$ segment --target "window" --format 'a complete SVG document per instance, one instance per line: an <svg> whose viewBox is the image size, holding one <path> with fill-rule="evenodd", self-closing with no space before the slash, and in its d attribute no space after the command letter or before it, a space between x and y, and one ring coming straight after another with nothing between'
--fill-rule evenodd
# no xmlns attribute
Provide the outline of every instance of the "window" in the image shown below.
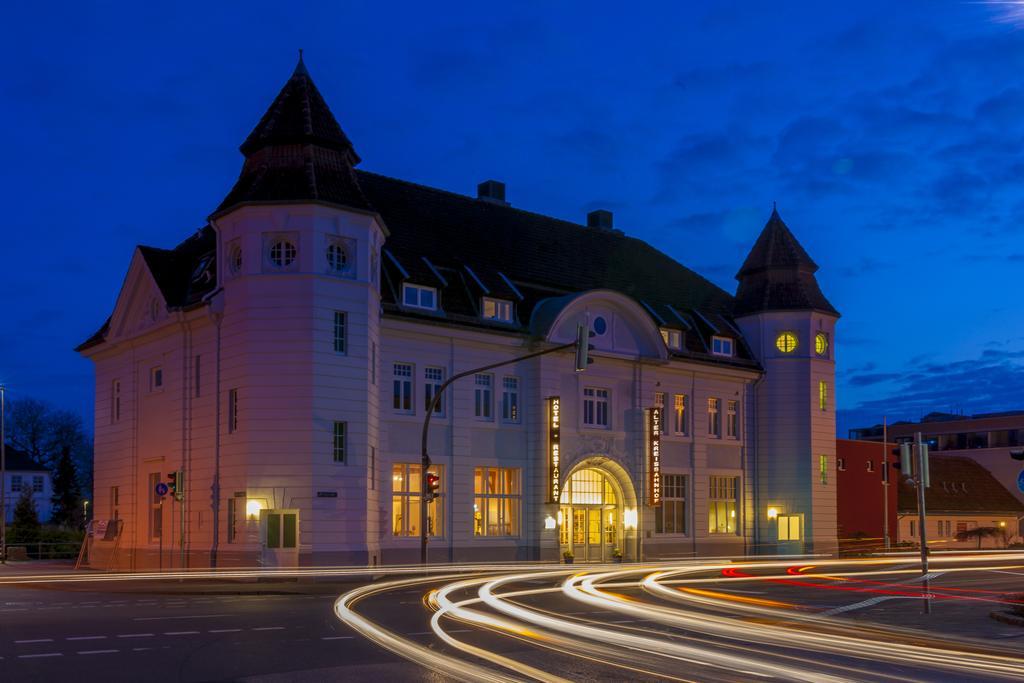
<svg viewBox="0 0 1024 683"><path fill-rule="evenodd" d="M376 385L377 364L376 351L376 343L371 341L371 355L370 362L371 384Z"/></svg>
<svg viewBox="0 0 1024 683"><path fill-rule="evenodd" d="M776 339L776 348L783 353L790 353L796 350L798 345L797 336L792 332L783 332Z"/></svg>
<svg viewBox="0 0 1024 683"><path fill-rule="evenodd" d="M738 408L739 402L735 400L727 400L727 407L726 432L727 437L734 439L739 439L738 420Z"/></svg>
<svg viewBox="0 0 1024 683"><path fill-rule="evenodd" d="M867 462L866 460L866 471L869 472L874 472L874 464L872 460L868 460Z"/></svg>
<svg viewBox="0 0 1024 683"><path fill-rule="evenodd" d="M819 455L819 479L821 485L827 485L828 481L828 460L826 455Z"/></svg>
<svg viewBox="0 0 1024 683"><path fill-rule="evenodd" d="M838 456L837 461L837 471L845 471L845 459Z"/></svg>
<svg viewBox="0 0 1024 683"><path fill-rule="evenodd" d="M334 314L333 339L333 346L335 353L342 354L347 354L347 316L345 312L335 311Z"/></svg>
<svg viewBox="0 0 1024 683"><path fill-rule="evenodd" d="M482 304L482 318L489 320L494 320L502 322L512 322L513 316L512 302L507 300L484 297Z"/></svg>
<svg viewBox="0 0 1024 683"><path fill-rule="evenodd" d="M709 398L707 402L708 420L708 435L717 438L721 438L721 423L720 406L721 400L717 398Z"/></svg>
<svg viewBox="0 0 1024 683"><path fill-rule="evenodd" d="M109 497L111 513L111 519L115 520L119 519L119 486L111 486L109 493Z"/></svg>
<svg viewBox="0 0 1024 683"><path fill-rule="evenodd" d="M493 379L492 375L486 374L477 374L474 376L475 390L475 394L474 413L476 418L482 420L492 420L492 385Z"/></svg>
<svg viewBox="0 0 1024 683"><path fill-rule="evenodd" d="M14 493L18 493L22 491L22 475L11 475L11 481L10 490Z"/></svg>
<svg viewBox="0 0 1024 683"><path fill-rule="evenodd" d="M239 411L238 400L238 389L231 389L228 393L228 413L227 417L228 423L228 433L233 433L237 431L238 427L238 415Z"/></svg>
<svg viewBox="0 0 1024 683"><path fill-rule="evenodd" d="M368 470L370 489L375 491L376 485L376 452L374 446L370 446L369 453L369 465Z"/></svg>
<svg viewBox="0 0 1024 683"><path fill-rule="evenodd" d="M914 538L916 529L916 520L909 520L909 536ZM961 523L958 523L957 528L959 533L960 529Z"/></svg>
<svg viewBox="0 0 1024 683"><path fill-rule="evenodd" d="M111 406L111 424L115 423L120 420L121 410L121 384L120 380L116 379L112 381Z"/></svg>
<svg viewBox="0 0 1024 683"><path fill-rule="evenodd" d="M43 492L44 482L44 476L34 475L32 481L32 489L33 493L39 493Z"/></svg>
<svg viewBox="0 0 1024 683"><path fill-rule="evenodd" d="M420 464L400 464L392 466L392 523L393 535L397 537L419 537L421 533L420 521L421 515L422 468ZM433 465L427 471L439 477L439 496L428 503L427 520L428 535L435 537L443 536L443 520L445 484L442 465Z"/></svg>
<svg viewBox="0 0 1024 683"><path fill-rule="evenodd" d="M444 369L440 367L427 367L424 371L424 396L425 400L424 409L425 411L429 410L434 397L440 390L440 388L444 381ZM444 400L439 400L437 405L434 410L435 415L440 416L444 416Z"/></svg>
<svg viewBox="0 0 1024 683"><path fill-rule="evenodd" d="M348 251L343 244L336 243L330 243L327 247L326 256L329 269L331 272L338 273L345 271L348 267L349 263L349 256Z"/></svg>
<svg viewBox="0 0 1024 683"><path fill-rule="evenodd" d="M473 511L475 536L518 536L520 532L519 522L521 497L520 488L520 469L513 468L477 467L474 471L474 502Z"/></svg>
<svg viewBox="0 0 1024 683"><path fill-rule="evenodd" d="M824 333L817 333L815 337L815 350L818 356L826 356L828 348L828 336Z"/></svg>
<svg viewBox="0 0 1024 683"><path fill-rule="evenodd" d="M665 474L662 478L662 504L655 508L655 533L662 534L686 534L686 502L687 476L679 474Z"/></svg>
<svg viewBox="0 0 1024 683"><path fill-rule="evenodd" d="M152 542L159 541L162 535L162 498L156 494L156 487L161 481L161 475L158 473L150 473L148 478L149 482L148 496L149 504L149 537Z"/></svg>
<svg viewBox="0 0 1024 683"><path fill-rule="evenodd" d="M333 424L333 442L332 447L333 461L337 463L346 463L347 441L347 423L336 421Z"/></svg>
<svg viewBox="0 0 1024 683"><path fill-rule="evenodd" d="M163 386L163 375L161 366L157 366L150 369L150 391L153 392L162 390Z"/></svg>
<svg viewBox="0 0 1024 683"><path fill-rule="evenodd" d="M673 419L673 430L675 434L684 435L688 434L687 421L687 396L682 394L674 394Z"/></svg>
<svg viewBox="0 0 1024 683"><path fill-rule="evenodd" d="M661 335L667 348L671 350L682 350L682 332L678 330L666 328L661 328Z"/></svg>
<svg viewBox="0 0 1024 683"><path fill-rule="evenodd" d="M284 240L278 240L271 245L270 256L272 264L278 267L286 267L293 263L296 257L296 248L290 241Z"/></svg>
<svg viewBox="0 0 1024 683"><path fill-rule="evenodd" d="M197 398L201 396L201 355L196 354L194 361L194 383L195 387L194 392L194 396Z"/></svg>
<svg viewBox="0 0 1024 683"><path fill-rule="evenodd" d="M584 389L583 416L583 424L586 426L607 428L610 426L609 421L609 389L588 387Z"/></svg>
<svg viewBox="0 0 1024 683"><path fill-rule="evenodd" d="M416 285L405 283L403 286L403 304L409 307L433 310L437 310L437 291L435 288Z"/></svg>
<svg viewBox="0 0 1024 683"><path fill-rule="evenodd" d="M665 392L654 392L654 407L665 408Z"/></svg>
<svg viewBox="0 0 1024 683"><path fill-rule="evenodd" d="M519 403L518 399L519 395L519 380L517 377L507 376L503 378L502 407L502 421L508 423L520 423Z"/></svg>
<svg viewBox="0 0 1024 683"><path fill-rule="evenodd" d="M730 476L710 476L709 481L709 500L708 504L709 534L735 534L737 530L736 507L738 488L738 477Z"/></svg>
<svg viewBox="0 0 1024 683"><path fill-rule="evenodd" d="M826 411L828 406L828 386L827 382L823 381L819 381L819 406L822 411Z"/></svg>
<svg viewBox="0 0 1024 683"><path fill-rule="evenodd" d="M229 258L229 266L232 273L237 275L241 272L243 261L243 254L240 246L234 246L231 250Z"/></svg>
<svg viewBox="0 0 1024 683"><path fill-rule="evenodd" d="M777 519L778 529L778 541L798 541L802 539L801 528L801 519L800 515L779 515Z"/></svg>
<svg viewBox="0 0 1024 683"><path fill-rule="evenodd" d="M414 410L412 402L413 389L412 388L413 365L405 363L395 363L393 366L393 408L396 412L412 414Z"/></svg>
<svg viewBox="0 0 1024 683"><path fill-rule="evenodd" d="M227 543L235 543L237 536L237 500L234 496L227 499Z"/></svg>
<svg viewBox="0 0 1024 683"><path fill-rule="evenodd" d="M716 355L726 356L730 356L734 355L733 350L733 340L730 338L714 336L712 339L712 353Z"/></svg>

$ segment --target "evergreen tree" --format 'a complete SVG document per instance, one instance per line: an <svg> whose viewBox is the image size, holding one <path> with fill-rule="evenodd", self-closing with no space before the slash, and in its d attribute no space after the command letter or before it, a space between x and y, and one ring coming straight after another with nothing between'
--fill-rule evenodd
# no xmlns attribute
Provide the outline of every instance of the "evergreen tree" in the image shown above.
<svg viewBox="0 0 1024 683"><path fill-rule="evenodd" d="M54 469L53 477L52 514L50 523L60 526L78 528L81 524L81 495L75 466L72 459L70 447L65 445L61 450Z"/></svg>
<svg viewBox="0 0 1024 683"><path fill-rule="evenodd" d="M9 534L8 543L29 543L39 541L40 525L34 500L32 494L31 487L24 487L14 510L12 523Z"/></svg>

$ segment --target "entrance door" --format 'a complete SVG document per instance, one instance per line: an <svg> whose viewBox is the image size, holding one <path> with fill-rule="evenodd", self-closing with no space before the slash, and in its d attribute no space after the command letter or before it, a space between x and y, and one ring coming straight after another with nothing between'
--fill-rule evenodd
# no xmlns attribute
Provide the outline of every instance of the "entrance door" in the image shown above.
<svg viewBox="0 0 1024 683"><path fill-rule="evenodd" d="M573 474L562 492L560 514L562 527L559 536L563 552L571 551L578 562L611 562L620 536L621 515L618 499L612 486L604 473L595 469L583 469Z"/></svg>
<svg viewBox="0 0 1024 683"><path fill-rule="evenodd" d="M294 567L298 565L298 510L262 510L261 515L262 566L273 567Z"/></svg>

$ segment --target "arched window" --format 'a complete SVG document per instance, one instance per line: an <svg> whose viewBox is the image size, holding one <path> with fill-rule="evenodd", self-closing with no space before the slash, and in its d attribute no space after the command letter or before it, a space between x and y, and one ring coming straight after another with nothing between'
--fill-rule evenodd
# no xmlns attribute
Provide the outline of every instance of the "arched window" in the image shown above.
<svg viewBox="0 0 1024 683"><path fill-rule="evenodd" d="M776 340L776 348L783 353L790 353L796 350L798 343L796 333L786 331L779 334Z"/></svg>
<svg viewBox="0 0 1024 683"><path fill-rule="evenodd" d="M278 240L272 246L270 252L271 262L278 267L284 267L289 265L294 262L297 253L294 244L286 240Z"/></svg>

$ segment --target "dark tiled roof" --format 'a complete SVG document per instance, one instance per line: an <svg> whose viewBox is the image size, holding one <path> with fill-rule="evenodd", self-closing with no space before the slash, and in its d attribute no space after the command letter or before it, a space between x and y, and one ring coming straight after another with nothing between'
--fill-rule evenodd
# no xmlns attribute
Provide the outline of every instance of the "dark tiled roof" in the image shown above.
<svg viewBox="0 0 1024 683"><path fill-rule="evenodd" d="M953 512L974 513L1015 513L1024 512L1024 505L1005 488L988 470L971 458L960 456L948 456L930 455L929 463L930 487L926 489L926 508L929 513ZM917 511L917 493L915 488L902 480L899 486L898 506L900 511Z"/></svg>
<svg viewBox="0 0 1024 683"><path fill-rule="evenodd" d="M33 460L30 455L8 444L5 449L6 469L8 472L29 471L38 472L36 471L46 472L47 468Z"/></svg>
<svg viewBox="0 0 1024 683"><path fill-rule="evenodd" d="M733 313L738 316L773 310L819 310L838 316L839 314L820 290L814 274L819 268L803 248L778 214L774 207L772 214L736 277L739 282Z"/></svg>

